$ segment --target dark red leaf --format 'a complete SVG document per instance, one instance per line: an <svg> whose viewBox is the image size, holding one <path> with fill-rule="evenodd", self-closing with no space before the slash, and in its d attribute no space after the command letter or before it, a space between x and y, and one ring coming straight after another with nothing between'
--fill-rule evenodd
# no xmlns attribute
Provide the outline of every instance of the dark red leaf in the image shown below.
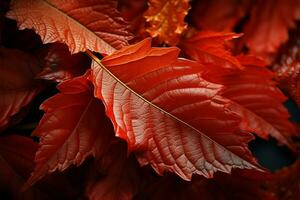
<svg viewBox="0 0 300 200"><path fill-rule="evenodd" d="M66 45L59 43L54 43L40 50L38 54L40 58L40 62L43 68L42 72L41 72L36 76L39 78L61 82L65 80L73 78L77 76L83 75L90 65L89 59L83 54L79 53L71 55Z"/></svg>
<svg viewBox="0 0 300 200"><path fill-rule="evenodd" d="M252 1L246 0L238 0L240 1L234 0L202 0L200 1L196 1L192 8L192 21L195 26L200 29L216 31L233 31L233 29L238 23L245 15L248 8L251 2Z"/></svg>
<svg viewBox="0 0 300 200"><path fill-rule="evenodd" d="M96 170L91 171L90 177L87 186L86 193L90 200L131 200L137 192L139 186L140 180L139 171L139 167L138 163L133 156L128 157L127 152L126 145L125 145L119 141L115 141L108 150L107 154L105 155L98 161Z"/></svg>
<svg viewBox="0 0 300 200"><path fill-rule="evenodd" d="M12 116L19 112L21 108L29 104L39 91L41 91L42 87L39 82L33 79L40 70L38 62L34 57L19 50L7 49L3 47L0 47L0 64L1 62L0 72L0 130L7 126L11 117Z"/></svg>

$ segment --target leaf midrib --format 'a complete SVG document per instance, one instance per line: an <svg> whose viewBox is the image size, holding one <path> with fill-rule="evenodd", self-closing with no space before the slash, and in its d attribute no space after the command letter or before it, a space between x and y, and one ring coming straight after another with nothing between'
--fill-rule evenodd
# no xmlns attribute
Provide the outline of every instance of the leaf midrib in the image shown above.
<svg viewBox="0 0 300 200"><path fill-rule="evenodd" d="M86 52L89 57L93 60L107 73L123 86L139 98L141 99L164 114L185 125L194 131L198 133L209 140L210 141L226 151L227 151L234 155L241 160L242 160L248 164L246 165L248 165L259 171L264 171L258 167L252 164L246 160L237 155L209 137L205 134L201 132L191 125L175 116L156 105L149 101L129 87L122 81L117 77L101 63L100 59L99 59L90 51L89 50Z"/></svg>
<svg viewBox="0 0 300 200"><path fill-rule="evenodd" d="M59 13L65 16L73 21L81 27L91 33L97 38L102 41L102 42L106 44L114 51L117 50L107 42L101 38L95 33L81 23L77 20L69 15L68 15L63 11L56 7L52 4L46 0L42 0L42 2L43 2L52 9L57 11Z"/></svg>

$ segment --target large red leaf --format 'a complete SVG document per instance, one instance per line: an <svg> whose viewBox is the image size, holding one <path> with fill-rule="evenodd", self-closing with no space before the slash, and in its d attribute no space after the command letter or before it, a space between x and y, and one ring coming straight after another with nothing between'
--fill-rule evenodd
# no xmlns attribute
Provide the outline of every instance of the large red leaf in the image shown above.
<svg viewBox="0 0 300 200"><path fill-rule="evenodd" d="M72 53L76 53L80 51L86 51L87 49L100 52L100 53L109 54L115 50L127 44L127 40L131 39L131 34L126 30L127 24L121 17L116 8L117 1L111 0L87 0L83 1L79 0L62 1L58 0L13 0L11 4L11 11L6 15L10 18L17 20L19 28L22 29L28 28L33 29L40 35L44 43L61 42L66 43Z"/></svg>
<svg viewBox="0 0 300 200"><path fill-rule="evenodd" d="M110 147L107 154L105 155L97 162L96 169L92 170L87 184L86 193L90 200L132 200L139 187L140 180L139 173L139 166L136 160L133 156L128 157L127 155L126 144L123 143L123 141L115 141Z"/></svg>
<svg viewBox="0 0 300 200"><path fill-rule="evenodd" d="M229 100L222 98L219 94L222 86L208 82L201 78L201 72L198 64L187 60L177 60L178 48L151 48L150 40L145 40L137 44L127 47L103 59L101 64L94 62L92 66L92 80L95 86L95 95L104 102L107 114L113 123L117 136L127 141L130 150L136 151L141 164L151 164L160 175L165 171L172 171L180 175L183 179L190 180L192 174L200 174L206 177L212 177L215 171L221 171L229 173L233 167L242 168L257 168L251 154L247 148L247 144L253 137L250 133L238 132L239 118L231 109Z"/></svg>
<svg viewBox="0 0 300 200"><path fill-rule="evenodd" d="M40 144L35 159L36 165L35 169L27 183L26 187L28 187L48 173L58 170L60 171L64 170L72 164L79 165L90 155L100 156L109 144L112 135L111 133L110 122L106 119L101 102L93 97L93 88L90 82L87 80L85 76L75 78L61 83L58 87L60 93L45 101L40 107L46 112L33 134L40 137Z"/></svg>
<svg viewBox="0 0 300 200"><path fill-rule="evenodd" d="M4 128L9 123L10 117L19 112L21 108L27 105L35 96L41 89L41 88L38 82L34 80L35 75L40 71L37 60L32 56L21 51L17 50L7 49L2 47L0 50L0 64L1 62L0 72L0 130Z"/></svg>
<svg viewBox="0 0 300 200"><path fill-rule="evenodd" d="M280 46L282 44L287 41L288 37L288 28L294 28L295 24L294 20L300 19L300 1L296 0L288 0L284 1L276 0L272 0L266 1L262 0L258 0L254 5L250 15L250 19L244 31L245 33L245 41L250 50L250 53L269 59L273 59L272 58Z"/></svg>
<svg viewBox="0 0 300 200"><path fill-rule="evenodd" d="M211 64L220 65L227 68L241 68L241 65L236 58L232 55L230 51L226 50L224 45L226 41L232 40L232 39L240 37L240 34L231 33L227 33L208 31L200 31L191 37L180 42L180 46L185 52L188 56L197 61L201 63L207 64Z"/></svg>
<svg viewBox="0 0 300 200"><path fill-rule="evenodd" d="M190 7L188 0L149 0L149 6L148 10L144 14L146 20L149 24L146 30L149 32L152 37L157 37L160 42L164 42L170 45L175 45L179 42L179 38L187 26L184 21L184 19L187 14Z"/></svg>

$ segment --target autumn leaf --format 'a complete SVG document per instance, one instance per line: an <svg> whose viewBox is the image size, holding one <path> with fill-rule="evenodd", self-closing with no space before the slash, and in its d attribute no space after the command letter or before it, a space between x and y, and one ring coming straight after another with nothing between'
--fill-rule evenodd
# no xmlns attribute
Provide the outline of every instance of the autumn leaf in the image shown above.
<svg viewBox="0 0 300 200"><path fill-rule="evenodd" d="M69 51L67 46L63 44L59 43L53 43L46 47L41 49L37 54L39 56L40 64L43 68L41 72L37 75L37 78L56 81L57 82L61 82L65 80L73 78L77 76L83 75L87 69L90 65L89 58L82 53L73 54L73 56Z"/></svg>
<svg viewBox="0 0 300 200"><path fill-rule="evenodd" d="M250 19L244 30L245 36L245 42L247 46L250 50L250 53L256 55L261 56L271 62L278 49L282 44L288 40L288 30L295 27L295 22L293 21L300 19L300 2L297 0L290 0L284 1L272 0L268 1L260 0L253 5L253 8L250 14Z"/></svg>
<svg viewBox="0 0 300 200"><path fill-rule="evenodd" d="M0 87L0 130L4 129L8 124L12 116L19 112L21 108L29 104L32 100L42 88L39 82L34 80L35 75L40 71L37 59L32 56L28 54L18 50L3 48L5 47L0 47L0 60L1 64L0 71L0 80L1 78Z"/></svg>
<svg viewBox="0 0 300 200"><path fill-rule="evenodd" d="M224 46L225 42L241 36L240 34L232 33L227 33L208 31L201 31L196 33L189 38L181 41L179 45L188 56L193 59L201 63L218 65L222 66L226 68L242 68L241 64L238 61Z"/></svg>
<svg viewBox="0 0 300 200"><path fill-rule="evenodd" d="M246 14L247 9L250 5L251 1L247 0L235 1L237 0L203 0L199 1L196 1L195 5L192 8L191 13L192 11L192 16L191 16L194 27L195 25L199 29L215 31L233 31L234 28L238 23Z"/></svg>
<svg viewBox="0 0 300 200"><path fill-rule="evenodd" d="M230 51L224 48L224 41L237 37L239 35L232 33L219 33L208 31L203 31L196 34L189 39L182 41L181 46L188 55L200 63L207 63L202 67L206 74L205 79L215 83L220 84L225 86L223 95L237 104L237 111L243 118L242 129L252 132L265 139L270 135L275 138L281 143L288 145L292 150L294 148L290 140L291 136L296 134L296 130L289 121L290 117L287 110L284 108L283 103L286 99L276 86L273 80L275 77L273 73L267 69L264 61L252 56L244 56L236 57L232 55Z"/></svg>
<svg viewBox="0 0 300 200"><path fill-rule="evenodd" d="M187 14L190 7L188 0L149 0L149 7L144 16L149 25L146 31L148 31L152 37L157 37L161 44L163 42L170 45L176 45L179 41L180 36L186 28L186 23L185 25L184 19Z"/></svg>
<svg viewBox="0 0 300 200"><path fill-rule="evenodd" d="M24 29L26 28L33 29L41 36L43 43L63 42L67 44L71 53L77 53L80 51L86 51L87 49L105 54L110 54L114 51L126 45L128 40L132 38L131 34L126 30L127 24L121 17L116 8L117 1L111 0L88 0L84 1L76 0L67 1L53 0L31 0L27 1L21 0L13 0L11 4L11 10L7 15L9 18L14 19L18 22L19 29Z"/></svg>
<svg viewBox="0 0 300 200"><path fill-rule="evenodd" d="M233 82L229 83L233 87L227 87L228 89L223 95L237 102L241 102L246 108L248 108L261 117L269 123L276 129L280 132L270 131L270 135L279 140L277 141L284 143L280 136L275 134L280 133L289 140L290 137L296 135L296 131L294 127L289 120L290 116L287 109L286 109L283 104L288 98L282 93L277 86L276 82L274 80L275 74L268 69L266 64L259 59L255 57L247 56L239 56L238 59L243 66L245 66L245 71L232 76L236 76L236 83L234 88ZM257 95L257 104L255 105L248 102L252 100L251 98L247 99L241 97L247 95L240 95L234 94L231 92L240 87L241 93L243 85L250 88L246 90L248 95L253 94L253 96ZM253 83L252 88L255 88L256 91L251 92L251 85L243 84L242 78L246 82ZM223 82L225 85L227 84Z"/></svg>
<svg viewBox="0 0 300 200"><path fill-rule="evenodd" d="M86 78L87 75L84 76L75 78L61 83L58 87L60 93L52 97L44 102L40 107L46 112L41 120L37 128L34 130L33 135L40 137L40 141L39 148L35 157L36 166L30 178L27 182L25 188L26 188L33 184L47 174L57 170L62 171L73 164L78 166L90 155L96 156L101 156L102 152L106 150L107 144L108 146L112 135L109 121L106 119L101 102L93 97L93 88L91 84Z"/></svg>
<svg viewBox="0 0 300 200"><path fill-rule="evenodd" d="M292 136L296 135L296 130L289 120L290 116L287 110L283 105L283 102L287 99L277 86L274 80L275 74L268 70L265 62L253 56L238 56L238 60L244 68L240 70L225 69L219 66L207 66L205 78L212 82L224 85L223 96L238 104L237 107L237 112L241 113L243 121L241 125L243 130L247 130L254 133L263 138L266 139L271 136L277 139L279 143L284 144L295 150L295 148L291 141Z"/></svg>
<svg viewBox="0 0 300 200"><path fill-rule="evenodd" d="M99 161L97 161L96 169L92 171L88 180L86 191L86 195L88 196L90 200L128 200L133 199L138 190L140 181L139 170L139 166L136 160L133 155L129 157L127 155L126 145L125 145L119 141L115 141L108 149L109 154L104 155ZM98 172L99 176L95 176Z"/></svg>
<svg viewBox="0 0 300 200"><path fill-rule="evenodd" d="M198 64L187 60L177 61L178 48L151 48L151 41L147 39L135 45L123 48L110 56L104 58L101 62L93 63L91 77L95 87L95 96L103 101L106 107L106 112L113 123L117 136L127 141L130 151L136 151L140 164L150 164L160 175L165 171L173 171L186 180L190 180L192 174L198 174L208 177L212 177L214 172L221 171L229 173L232 167L258 169L247 147L247 143L253 138L253 135L236 130L239 124L239 117L230 110L230 102L219 95L221 89L220 85L210 83L201 78Z"/></svg>

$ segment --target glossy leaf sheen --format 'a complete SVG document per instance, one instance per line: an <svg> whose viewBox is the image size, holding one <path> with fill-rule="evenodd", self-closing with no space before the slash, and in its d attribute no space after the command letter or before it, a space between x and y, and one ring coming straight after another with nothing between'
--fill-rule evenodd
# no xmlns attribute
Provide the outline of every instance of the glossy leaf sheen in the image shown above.
<svg viewBox="0 0 300 200"><path fill-rule="evenodd" d="M210 83L201 78L201 73L197 64L193 62L184 60L177 60L178 48L151 48L149 40L145 40L137 44L126 47L114 54L103 59L102 63L107 69L94 62L92 66L92 80L95 86L95 96L102 100L106 107L106 112L113 123L117 136L127 141L130 151L135 150L141 164L151 164L160 175L165 171L175 172L185 180L190 180L192 174L198 174L208 177L212 177L214 172L221 171L229 173L233 167L242 168L256 168L255 163L247 147L247 143L254 137L250 134L237 131L239 119L230 109L230 102L219 95L221 89L220 85Z"/></svg>
<svg viewBox="0 0 300 200"><path fill-rule="evenodd" d="M84 0L86 1L76 0L65 1L57 0L13 0L11 4L11 10L7 15L8 17L17 21L20 29L33 28L41 37L44 43L62 42L67 44L72 54L89 49L90 50L106 54L110 54L115 50L127 44L127 40L131 39L131 34L126 30L127 24L121 17L116 8L116 1L112 0Z"/></svg>
<svg viewBox="0 0 300 200"><path fill-rule="evenodd" d="M46 112L38 126L33 133L36 136L40 137L40 144L35 159L36 165L35 169L27 183L26 187L28 187L48 173L58 170L60 171L64 170L72 164L79 165L90 155L100 156L110 141L110 125L105 116L101 103L92 96L92 85L87 81L86 76L82 76L64 82L58 86L60 93L52 97L44 102L40 107Z"/></svg>

